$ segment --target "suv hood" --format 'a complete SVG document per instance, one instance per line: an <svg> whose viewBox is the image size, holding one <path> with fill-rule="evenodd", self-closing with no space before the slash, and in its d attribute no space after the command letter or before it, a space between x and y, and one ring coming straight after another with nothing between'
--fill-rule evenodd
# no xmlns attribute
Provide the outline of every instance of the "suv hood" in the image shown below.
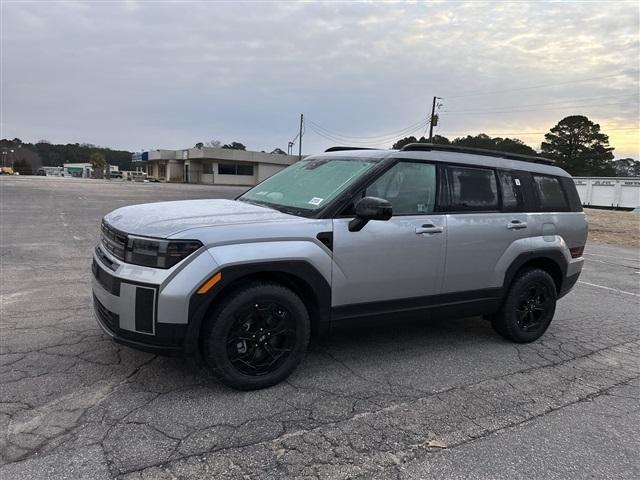
<svg viewBox="0 0 640 480"><path fill-rule="evenodd" d="M128 206L115 210L104 217L105 221L114 228L127 233L145 236L165 238L191 228L212 226L283 221L289 221L300 218L264 207L237 201L216 199L214 200L191 200L153 203Z"/></svg>

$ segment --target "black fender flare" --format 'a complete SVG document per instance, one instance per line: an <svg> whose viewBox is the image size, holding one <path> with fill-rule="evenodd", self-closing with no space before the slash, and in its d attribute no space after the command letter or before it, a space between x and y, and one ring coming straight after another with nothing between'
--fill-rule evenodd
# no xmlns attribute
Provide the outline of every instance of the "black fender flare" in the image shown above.
<svg viewBox="0 0 640 480"><path fill-rule="evenodd" d="M561 278L559 279L558 292L561 291L562 284L566 277L568 263L565 257L561 251L553 248L533 251L522 253L515 258L506 271L503 283L503 297L507 294L510 286L517 272L525 265L530 262L542 259L552 261L559 269L561 273Z"/></svg>
<svg viewBox="0 0 640 480"><path fill-rule="evenodd" d="M301 291L305 293L303 300L308 300L308 296L312 295L314 304L310 313L316 319L313 325L315 332L322 333L328 330L330 323L331 301L331 288L329 283L319 271L309 262L302 260L277 260L261 262L231 265L211 272L211 276L221 272L221 280L206 294L193 293L189 302L188 325L184 343L185 353L190 356L199 355L199 346L201 326L208 312L215 300L221 297L230 287L245 278L250 278L262 275L279 276L296 282L292 285L290 280L288 285L295 291Z"/></svg>

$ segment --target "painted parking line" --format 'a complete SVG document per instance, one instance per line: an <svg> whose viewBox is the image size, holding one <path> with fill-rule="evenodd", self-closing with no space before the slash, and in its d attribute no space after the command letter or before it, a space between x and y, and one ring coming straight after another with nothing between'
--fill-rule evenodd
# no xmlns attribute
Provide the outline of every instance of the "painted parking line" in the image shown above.
<svg viewBox="0 0 640 480"><path fill-rule="evenodd" d="M582 284L607 290L612 291L619 293L640 297L640 294L638 294L617 289L609 287L603 286L582 281L578 281L579 284Z"/></svg>
<svg viewBox="0 0 640 480"><path fill-rule="evenodd" d="M596 256L601 257L610 258L618 260L623 260L640 262L640 256L636 258L628 258L610 255L598 254L588 252L584 252L584 255Z"/></svg>
<svg viewBox="0 0 640 480"><path fill-rule="evenodd" d="M601 260L591 258L587 258L588 263L589 262L595 262L609 265L619 267L634 269L638 269L638 266L628 265Z"/></svg>

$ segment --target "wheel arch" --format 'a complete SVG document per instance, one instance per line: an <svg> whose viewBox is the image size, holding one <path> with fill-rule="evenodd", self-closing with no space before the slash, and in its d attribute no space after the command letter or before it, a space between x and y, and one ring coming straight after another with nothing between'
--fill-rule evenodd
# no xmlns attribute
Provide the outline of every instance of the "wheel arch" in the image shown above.
<svg viewBox="0 0 640 480"><path fill-rule="evenodd" d="M562 252L554 249L524 253L515 258L505 273L503 288L503 297L507 294L512 283L517 274L525 269L532 268L539 268L547 272L552 278L556 287L556 293L559 295L562 290L563 283L566 276L567 266L567 260Z"/></svg>
<svg viewBox="0 0 640 480"><path fill-rule="evenodd" d="M290 289L300 297L309 311L312 330L314 336L328 331L330 319L331 289L329 284L319 271L310 263L302 260L283 260L234 265L225 267L211 274L221 272L221 280L208 293L201 295L196 292L192 296L189 303L189 323L185 340L185 352L190 355L200 355L200 338L203 326L206 319L216 305L218 301L244 285L258 281L269 281L278 283Z"/></svg>

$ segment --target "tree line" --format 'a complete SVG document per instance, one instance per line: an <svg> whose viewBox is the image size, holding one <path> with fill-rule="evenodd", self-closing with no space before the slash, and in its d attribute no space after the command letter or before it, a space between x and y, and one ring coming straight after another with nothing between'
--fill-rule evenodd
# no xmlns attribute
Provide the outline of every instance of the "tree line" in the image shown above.
<svg viewBox="0 0 640 480"><path fill-rule="evenodd" d="M608 136L600 130L600 126L584 116L575 115L564 118L546 134L538 152L519 139L513 138L492 137L482 133L474 136L458 137L452 140L436 134L432 139L431 143L493 150L535 156L543 156L555 160L556 165L564 169L574 176L640 176L640 161L629 158L614 160L613 149L610 145ZM410 143L428 143L428 139L411 136L402 139L393 144L392 149L399 149Z"/></svg>
<svg viewBox="0 0 640 480"><path fill-rule="evenodd" d="M23 175L35 174L38 168L42 166L61 166L65 163L93 163L97 159L101 159L108 165L116 165L122 170L131 170L131 152L124 150L115 150L86 143L64 144L53 144L45 140L34 143L24 143L18 137L12 140L4 139L0 141L0 150L6 151L5 160L8 165L13 165L14 170Z"/></svg>
<svg viewBox="0 0 640 480"><path fill-rule="evenodd" d="M640 161L629 158L614 160L613 149L609 144L609 137L601 131L600 126L584 116L576 115L566 117L559 122L545 135L539 152L516 138L492 137L483 133L450 139L436 134L432 139L432 143L494 150L527 155L548 157L556 161L556 165L566 170L573 176L640 176ZM61 166L65 163L90 163L101 169L105 165L116 165L122 170L131 170L131 152L123 150L115 150L90 144L53 144L45 140L34 143L23 143L18 137L12 140L0 139L0 149L8 154L3 156L9 165L14 165L14 170L22 174L33 174L41 166ZM194 148L207 147L246 150L245 145L236 141L224 144L216 139L205 143L198 142ZM428 143L428 138L410 136L401 139L393 144L392 149L399 149L410 143ZM286 154L282 149L275 149L271 153Z"/></svg>

